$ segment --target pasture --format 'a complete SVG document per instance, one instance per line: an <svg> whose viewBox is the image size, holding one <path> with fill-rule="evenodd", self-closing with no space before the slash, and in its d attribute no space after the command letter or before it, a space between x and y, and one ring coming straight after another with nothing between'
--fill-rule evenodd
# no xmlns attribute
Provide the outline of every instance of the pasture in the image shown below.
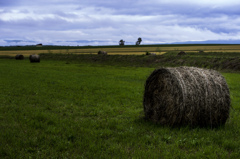
<svg viewBox="0 0 240 159"><path fill-rule="evenodd" d="M70 55L64 50L55 54L48 51L42 55L41 63L30 63L28 59L18 60L11 58L0 58L0 130L0 158L235 158L240 158L240 139L239 135L240 129L240 86L239 82L240 74L235 71L223 70L222 74L225 78L230 89L231 105L230 117L225 126L213 129L205 128L178 127L174 128L163 126L144 120L143 103L144 84L147 78L157 66L178 66L184 64L212 68L211 60L219 59L219 64L228 58L238 57L238 52L230 53L207 53L202 57L198 54L193 53L185 57L176 57L176 50L172 49L164 57L128 56L122 56L118 55L110 56L86 55ZM210 58L208 66L197 61L205 62ZM170 59L174 59L176 63L169 63ZM187 63L177 63L178 59ZM13 50L16 55L20 51ZM0 55L5 55L2 50ZM217 68L221 70L222 66Z"/></svg>

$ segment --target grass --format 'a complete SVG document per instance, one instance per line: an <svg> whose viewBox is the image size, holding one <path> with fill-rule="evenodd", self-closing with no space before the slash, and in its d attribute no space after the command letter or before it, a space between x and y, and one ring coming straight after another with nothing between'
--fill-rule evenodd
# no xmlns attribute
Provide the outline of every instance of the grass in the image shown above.
<svg viewBox="0 0 240 159"><path fill-rule="evenodd" d="M0 136L0 158L194 158L239 158L240 150L240 136L239 138L240 125L238 121L240 120L239 92L240 88L239 80L240 74L236 73L222 73L228 82L231 93L232 105L231 117L224 127L213 129L196 128L192 129L187 127L175 128L163 127L144 120L143 117L143 105L142 105L144 86L145 81L154 68L145 67L119 66L106 64L78 61L72 61L68 64L63 60L44 59L39 63L31 63L27 60L20 61L12 59L0 59L0 102L0 127L1 131Z"/></svg>

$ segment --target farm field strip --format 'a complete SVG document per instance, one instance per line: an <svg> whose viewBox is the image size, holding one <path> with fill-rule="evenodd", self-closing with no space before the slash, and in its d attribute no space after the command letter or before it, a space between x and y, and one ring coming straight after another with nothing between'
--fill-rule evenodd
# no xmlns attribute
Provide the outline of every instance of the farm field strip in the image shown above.
<svg viewBox="0 0 240 159"><path fill-rule="evenodd" d="M204 45L202 46L175 46L163 47L159 46L147 47L137 47L107 48L92 48L72 49L59 49L53 50L55 49L45 50L40 50L41 48L38 50L27 50L1 51L0 49L0 55L14 56L17 54L21 54L26 56L31 54L52 53L60 53L65 54L69 53L74 54L97 54L98 50L107 51L109 55L140 55L144 54L148 51L149 52L155 53L159 55L163 54L169 51L177 51L194 52L198 53L200 51L198 50L203 50L205 52L240 52L240 45L226 45L210 46Z"/></svg>
<svg viewBox="0 0 240 159"><path fill-rule="evenodd" d="M0 52L0 55L15 56L18 54L21 54L25 56L28 56L32 54L50 53L54 53L55 54L59 53L68 54L66 53L75 54L99 54L96 52L82 52L72 51L72 50L68 52L61 50L53 50L49 52L50 51L44 50L31 50L27 51L4 51ZM123 52L117 51L119 52L108 52L108 55L142 55L146 53L145 51L141 52ZM161 52L151 51L151 53L156 53L156 55L161 55L167 52Z"/></svg>
<svg viewBox="0 0 240 159"><path fill-rule="evenodd" d="M147 53L145 52L112 52L108 53L108 55L142 55ZM150 53L155 53L157 55L161 55L167 53L165 52L152 52ZM73 53L76 54L90 54L88 53ZM98 54L96 53L89 53L92 54Z"/></svg>

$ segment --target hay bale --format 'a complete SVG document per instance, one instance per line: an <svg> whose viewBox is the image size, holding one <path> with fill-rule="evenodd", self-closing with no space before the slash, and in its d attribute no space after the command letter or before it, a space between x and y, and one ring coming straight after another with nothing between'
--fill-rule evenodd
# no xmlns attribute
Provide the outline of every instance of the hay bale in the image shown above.
<svg viewBox="0 0 240 159"><path fill-rule="evenodd" d="M16 60L23 60L24 58L24 56L19 54L18 53L15 57Z"/></svg>
<svg viewBox="0 0 240 159"><path fill-rule="evenodd" d="M40 62L40 56L35 54L32 55L31 56L30 54L29 59L31 63L36 62Z"/></svg>
<svg viewBox="0 0 240 159"><path fill-rule="evenodd" d="M229 117L230 105L230 100L229 89L227 84L224 78L221 74L216 71L212 70L202 69L194 67L178 67L176 68L164 68L156 69L148 78L145 84L144 100L143 101L144 108L145 118L162 125L175 126L187 126L185 125L196 127L194 126L205 127L216 127L224 124Z"/></svg>
<svg viewBox="0 0 240 159"><path fill-rule="evenodd" d="M98 55L107 55L107 52L105 51L98 51Z"/></svg>
<svg viewBox="0 0 240 159"><path fill-rule="evenodd" d="M186 55L187 54L183 51L180 51L178 54L178 56Z"/></svg>

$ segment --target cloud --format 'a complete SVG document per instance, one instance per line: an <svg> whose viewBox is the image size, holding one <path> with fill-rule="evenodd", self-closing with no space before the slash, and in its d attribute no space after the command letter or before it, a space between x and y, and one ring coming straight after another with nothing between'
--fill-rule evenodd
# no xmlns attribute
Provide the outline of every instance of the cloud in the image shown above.
<svg viewBox="0 0 240 159"><path fill-rule="evenodd" d="M124 39L127 44L135 44L138 37L142 37L144 44L150 43L177 42L196 40L198 41L205 40L232 39L239 38L240 13L239 12L240 1L232 0L226 1L222 0L207 1L209 0L197 1L183 0L179 1L175 0L164 0L160 1L156 0L142 1L138 0L134 1L124 0L120 1L112 0L99 1L93 0L85 0L81 1L73 0L66 1L60 0L41 0L32 1L22 0L16 1L11 0L9 1L0 2L0 30L1 34L0 41L0 45L12 43L4 40L11 40L18 39L23 40L18 43L31 43L35 42L40 43L68 45L75 45L86 44L93 45L118 44L119 39Z"/></svg>
<svg viewBox="0 0 240 159"><path fill-rule="evenodd" d="M27 40L4 40L5 42L10 43L14 43L27 42L35 43L35 41Z"/></svg>

